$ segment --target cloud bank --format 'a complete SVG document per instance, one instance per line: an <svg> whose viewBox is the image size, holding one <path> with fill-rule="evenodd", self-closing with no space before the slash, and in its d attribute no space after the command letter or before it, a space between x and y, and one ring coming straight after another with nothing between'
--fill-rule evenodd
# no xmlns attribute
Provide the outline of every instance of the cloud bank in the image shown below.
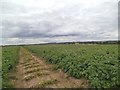
<svg viewBox="0 0 120 90"><path fill-rule="evenodd" d="M2 36L0 39L1 40L3 45L10 44L31 44L40 43L61 42L81 41L98 40L117 40L118 38L118 21L117 23L118 17L118 0L1 0L1 4L2 4L0 8L1 9L0 16L2 16L0 28L2 31Z"/></svg>

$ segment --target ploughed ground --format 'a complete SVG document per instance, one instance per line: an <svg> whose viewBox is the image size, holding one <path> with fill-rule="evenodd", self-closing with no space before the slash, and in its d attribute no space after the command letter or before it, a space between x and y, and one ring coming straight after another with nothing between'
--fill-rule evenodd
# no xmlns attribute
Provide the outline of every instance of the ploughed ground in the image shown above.
<svg viewBox="0 0 120 90"><path fill-rule="evenodd" d="M88 84L87 81L88 80L82 79L77 79L73 77L71 77L59 69L60 70L54 70L51 64L46 63L45 61L37 57L25 49L26 48L21 47L20 49L19 56L19 60L16 66L16 69L10 72L9 77L11 82L14 86L16 88L86 88Z"/></svg>

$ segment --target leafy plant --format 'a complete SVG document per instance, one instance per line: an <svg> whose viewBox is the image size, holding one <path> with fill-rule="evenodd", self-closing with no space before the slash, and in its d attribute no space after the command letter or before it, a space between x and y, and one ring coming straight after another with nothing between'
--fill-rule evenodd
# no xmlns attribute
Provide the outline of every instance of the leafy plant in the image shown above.
<svg viewBox="0 0 120 90"><path fill-rule="evenodd" d="M118 65L119 61L118 52L118 46L116 45L111 44L105 45L73 45L61 45L57 44L59 45L36 45L28 46L24 47L26 48L33 53L35 53L37 56L42 57L48 62L52 63L54 65L54 69L58 69L59 68L61 69L68 74L77 78L81 78L83 77L89 80L89 87L100 88L109 88L117 86L120 86L120 85L118 82Z"/></svg>

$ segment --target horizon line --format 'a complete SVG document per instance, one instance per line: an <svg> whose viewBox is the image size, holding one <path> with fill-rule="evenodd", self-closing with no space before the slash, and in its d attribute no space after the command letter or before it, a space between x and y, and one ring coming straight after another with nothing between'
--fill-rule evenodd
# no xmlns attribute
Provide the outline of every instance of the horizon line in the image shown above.
<svg viewBox="0 0 120 90"><path fill-rule="evenodd" d="M38 45L51 44L59 44L72 43L85 43L89 42L87 43L94 42L120 42L120 40L88 40L86 41L73 41L69 42L71 41L59 42L53 42L39 43L30 43L26 44L28 43L18 44L1 44L0 46L8 46L21 45Z"/></svg>

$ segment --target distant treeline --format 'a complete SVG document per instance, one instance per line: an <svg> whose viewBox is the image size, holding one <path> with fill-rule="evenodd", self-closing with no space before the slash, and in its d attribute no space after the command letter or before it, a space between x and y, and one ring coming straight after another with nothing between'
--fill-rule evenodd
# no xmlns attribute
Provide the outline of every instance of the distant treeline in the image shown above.
<svg viewBox="0 0 120 90"><path fill-rule="evenodd" d="M46 43L49 44L120 44L120 41L86 41L84 42L67 42L55 43Z"/></svg>
<svg viewBox="0 0 120 90"><path fill-rule="evenodd" d="M120 44L120 41L87 41L85 42L66 42L63 44Z"/></svg>
<svg viewBox="0 0 120 90"><path fill-rule="evenodd" d="M25 44L19 45L20 46L33 45L41 45L54 44L120 44L120 41L87 41L83 42L62 42L58 43L54 42L50 43L38 44ZM1 45L4 46L18 46L18 45Z"/></svg>

